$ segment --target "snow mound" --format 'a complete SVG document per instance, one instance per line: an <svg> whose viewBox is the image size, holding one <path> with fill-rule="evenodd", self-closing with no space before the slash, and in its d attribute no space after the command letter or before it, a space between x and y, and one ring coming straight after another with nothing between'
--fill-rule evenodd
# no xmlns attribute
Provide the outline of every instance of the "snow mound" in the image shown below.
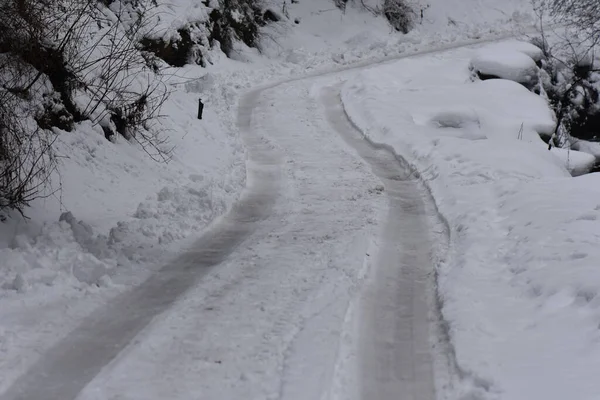
<svg viewBox="0 0 600 400"><path fill-rule="evenodd" d="M100 233L87 222L77 219L71 211L61 214L58 222L46 222L38 232L29 234L19 233L22 227L15 227L15 236L6 248L0 248L0 257L3 261L0 273L0 289L23 291L39 284L57 286L59 282L77 287L84 285L96 285L120 271L117 267L129 267L141 264L150 267L162 260L170 245L196 234L227 209L227 199L234 196L233 188L224 188L216 182L204 179L201 175L191 175L189 183L180 187L167 186L139 203L131 217L120 220L105 234Z"/></svg>
<svg viewBox="0 0 600 400"><path fill-rule="evenodd" d="M497 78L510 80L521 84L532 85L537 81L538 72L538 68L534 60L528 55L509 48L503 49L487 49L479 51L471 60L470 68L478 74L482 78Z"/></svg>
<svg viewBox="0 0 600 400"><path fill-rule="evenodd" d="M490 44L485 46L485 51L501 53L510 52L518 52L524 54L528 56L536 62L541 61L544 57L543 51L535 45L529 42L521 40L513 39L514 40L509 40L498 43Z"/></svg>
<svg viewBox="0 0 600 400"><path fill-rule="evenodd" d="M592 155L585 152L553 147L550 151L561 160L572 175L577 176L588 173L593 167L596 162L596 158Z"/></svg>
<svg viewBox="0 0 600 400"><path fill-rule="evenodd" d="M90 285L104 285L108 277L114 272L120 261L116 252L109 248L105 237L96 236L92 228L83 222L78 220L70 213L66 213L61 216L60 222L44 225L38 235L33 238L23 234L17 234L8 248L0 249L0 257L3 261L0 277L0 288L9 291L25 292L38 285L61 287L61 284L80 288Z"/></svg>
<svg viewBox="0 0 600 400"><path fill-rule="evenodd" d="M423 76L417 66L413 71L411 62L407 61L403 62L403 69L408 68L414 75L407 77L405 70L396 69L396 77L392 71L398 66L390 65L390 82L373 79L373 73L369 71L360 74L371 86L366 88L359 79L352 82L357 84L353 89L353 96L360 98L367 96L371 93L388 93L393 87L401 96L396 96L389 106L393 108L398 118L402 115L403 119L419 126L437 128L434 134L475 139L486 138L496 141L522 141L535 143L545 147L539 136L540 133L552 134L554 130L554 117L545 100L531 92L518 83L506 80L496 80L480 81L465 85L463 64L452 65L436 63L435 59L426 59L414 65L425 65L432 74L428 77Z"/></svg>
<svg viewBox="0 0 600 400"><path fill-rule="evenodd" d="M481 78L497 78L511 80L530 87L538 81L538 68L536 63L540 62L543 57L543 53L541 49L534 45L528 42L517 40L510 40L485 46L471 59L470 68L473 71Z"/></svg>
<svg viewBox="0 0 600 400"><path fill-rule="evenodd" d="M600 143L595 142L591 142L583 140L578 140L572 145L572 149L590 154L594 156L597 162L600 162Z"/></svg>

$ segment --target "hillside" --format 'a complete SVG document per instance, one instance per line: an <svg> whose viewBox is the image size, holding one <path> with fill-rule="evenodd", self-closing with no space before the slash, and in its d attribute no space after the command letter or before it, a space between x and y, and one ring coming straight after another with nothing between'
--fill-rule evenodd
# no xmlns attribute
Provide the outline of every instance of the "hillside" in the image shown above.
<svg viewBox="0 0 600 400"><path fill-rule="evenodd" d="M112 275L116 267L147 262L176 242L196 232L225 210L244 185L244 154L232 117L237 96L246 88L261 82L313 70L438 46L461 40L493 35L532 22L526 1L508 1L498 5L493 1L466 1L417 3L415 10L423 8L423 21L417 14L413 30L407 35L395 32L382 15L375 15L370 11L378 5L366 3L370 10L351 1L343 11L328 2L306 0L292 3L277 1L260 6L260 25L264 24L264 12L271 10L283 19L260 27L261 39L255 43L261 53L239 40L232 41L228 59L221 51L224 46L211 40L211 16L218 8L207 7L203 2L191 0L174 4L164 3L147 11L148 19L140 29L144 37L176 46L184 29L195 42L184 67L164 66L160 76L170 94L150 132L165 150L166 162L156 162L143 151L144 141L131 142L118 134L106 141L105 116L91 115L76 123L70 133L52 126L57 164L51 183L40 193L45 197L34 201L25 209L26 221L12 211L2 224L1 234L4 288L11 289L16 281L22 290L39 282L73 280L70 264L77 263L77 269L99 271L83 279L87 285L105 274ZM131 24L131 3L111 2L109 9L123 21L124 28ZM203 121L196 118L198 97L207 103ZM90 267L80 264L83 257ZM59 243L62 251L54 251ZM107 124L115 129L114 121Z"/></svg>

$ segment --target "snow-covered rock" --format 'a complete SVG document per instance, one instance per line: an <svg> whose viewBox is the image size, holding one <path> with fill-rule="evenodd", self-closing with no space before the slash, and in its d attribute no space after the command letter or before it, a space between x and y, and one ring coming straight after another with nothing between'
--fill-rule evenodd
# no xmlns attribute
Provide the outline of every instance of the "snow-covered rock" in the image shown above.
<svg viewBox="0 0 600 400"><path fill-rule="evenodd" d="M600 163L600 143L596 142L591 142L583 140L575 140L572 146L573 149L589 154L595 157L596 161Z"/></svg>
<svg viewBox="0 0 600 400"><path fill-rule="evenodd" d="M482 78L498 78L510 80L526 85L531 86L537 81L538 72L538 68L535 62L529 55L515 50L486 49L480 51L472 58L470 68L476 72Z"/></svg>
<svg viewBox="0 0 600 400"><path fill-rule="evenodd" d="M596 157L585 152L567 149L552 147L551 152L559 158L574 177L588 173L594 166L596 162Z"/></svg>

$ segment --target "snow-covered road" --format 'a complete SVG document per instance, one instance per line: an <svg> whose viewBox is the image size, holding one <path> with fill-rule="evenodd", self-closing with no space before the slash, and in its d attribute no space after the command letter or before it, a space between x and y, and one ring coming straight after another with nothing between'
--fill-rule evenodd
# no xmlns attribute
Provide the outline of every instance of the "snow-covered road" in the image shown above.
<svg viewBox="0 0 600 400"><path fill-rule="evenodd" d="M434 385L429 326L433 273L430 258L434 240L429 234L437 215L425 191L406 166L385 149L372 147L348 121L339 98L340 74L297 81L249 93L240 103L239 120L249 151L247 188L241 200L201 238L194 248L164 268L138 288L119 297L84 320L80 326L46 354L4 394L4 400L205 399L393 399L434 399Z"/></svg>

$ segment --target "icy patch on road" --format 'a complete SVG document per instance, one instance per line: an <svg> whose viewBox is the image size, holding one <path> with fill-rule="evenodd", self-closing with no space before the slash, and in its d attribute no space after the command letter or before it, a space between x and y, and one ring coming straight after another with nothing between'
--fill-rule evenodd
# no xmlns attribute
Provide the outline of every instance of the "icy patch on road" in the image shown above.
<svg viewBox="0 0 600 400"><path fill-rule="evenodd" d="M542 100L515 83L504 81L468 82L468 63L474 54L473 50L464 49L440 55L406 60L363 72L346 84L342 94L345 108L356 125L375 142L390 144L401 155L413 163L431 189L440 211L450 223L452 243L451 259L440 266L438 280L443 316L448 322L450 338L456 352L457 374L463 380L451 390L439 389L448 399L463 396L485 399L508 398L518 400L538 399L561 400L577 393L578 398L593 399L600 391L595 373L600 367L600 334L597 325L600 318L600 281L595 262L600 256L596 243L600 235L597 219L600 178L595 174L572 178L569 172L570 166L591 160L580 154L568 159L549 151L538 135L553 126L552 114Z"/></svg>

